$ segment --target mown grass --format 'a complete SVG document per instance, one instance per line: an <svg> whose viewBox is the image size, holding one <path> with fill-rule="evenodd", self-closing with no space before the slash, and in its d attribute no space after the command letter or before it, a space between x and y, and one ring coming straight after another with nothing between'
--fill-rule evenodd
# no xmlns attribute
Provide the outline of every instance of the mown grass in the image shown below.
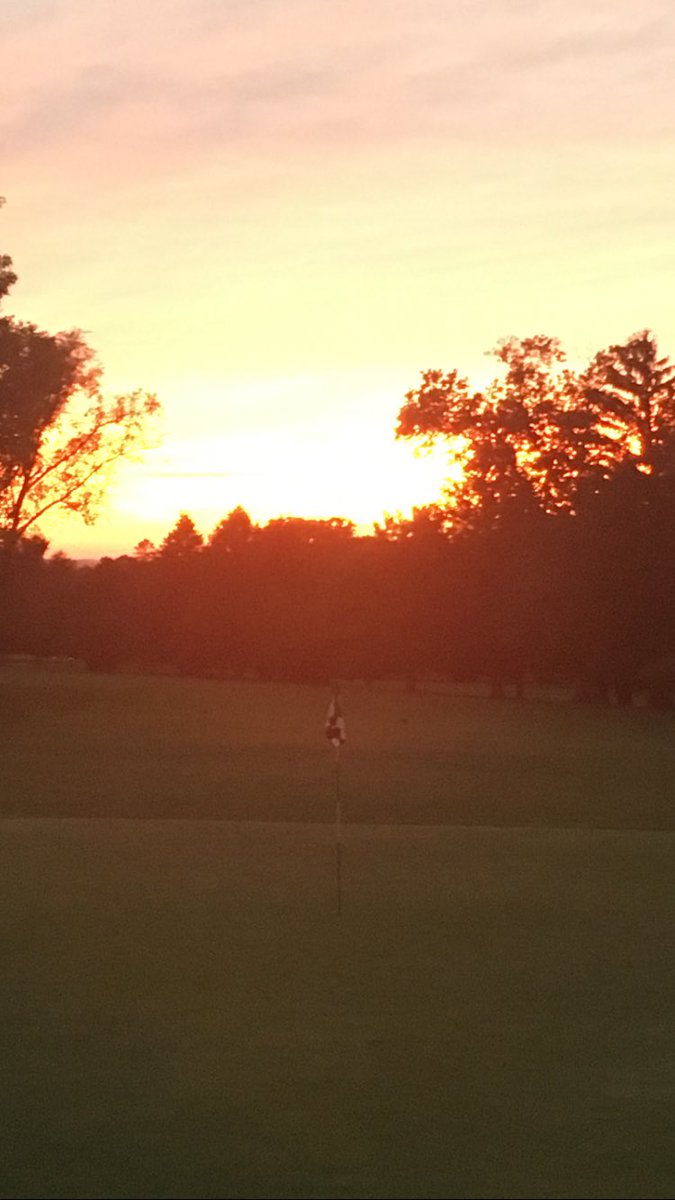
<svg viewBox="0 0 675 1200"><path fill-rule="evenodd" d="M308 688L93 676L21 669L1 674L4 743L0 757L0 946L0 1063L3 1079L0 1158L0 1197L543 1197L671 1197L675 1178L671 1109L675 1071L672 1013L675 996L671 719L645 714L346 688L350 740L343 764L345 911L336 916L331 755L323 745L324 692Z"/></svg>
<svg viewBox="0 0 675 1200"><path fill-rule="evenodd" d="M290 685L104 676L20 668L0 671L0 812L6 815L143 816L320 821L332 819L332 766L322 733L328 697L323 689ZM488 700L474 697L408 694L398 689L346 687L344 699L349 737L342 768L346 812L350 822L403 822L673 829L675 825L675 718L647 710L585 709L566 704Z"/></svg>
<svg viewBox="0 0 675 1200"><path fill-rule="evenodd" d="M0 997L0 1050L4 1081L0 1194L9 1197L671 1197L675 1172L672 1132L673 1058L673 833L356 826L346 829L344 912L335 914L332 832L328 825L256 823L35 819L0 822L0 882L3 973Z"/></svg>

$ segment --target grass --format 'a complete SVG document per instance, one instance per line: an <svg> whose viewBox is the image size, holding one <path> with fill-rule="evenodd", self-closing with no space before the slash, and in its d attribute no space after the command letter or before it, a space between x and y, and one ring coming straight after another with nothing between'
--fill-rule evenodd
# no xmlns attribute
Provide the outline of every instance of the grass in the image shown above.
<svg viewBox="0 0 675 1200"><path fill-rule="evenodd" d="M4 818L0 823L0 1064L5 1088L0 1130L0 1197L340 1197L670 1198L675 1180L671 1111L675 1074L673 929L675 839L666 802L672 774L671 723L664 717L347 689L350 744L345 760L345 909L336 917L330 759L321 743L325 695L308 689L8 671L0 687L9 737L0 757ZM188 813L289 818L282 821L185 819ZM483 812L500 815L502 828L477 825Z"/></svg>
<svg viewBox="0 0 675 1200"><path fill-rule="evenodd" d="M351 827L345 845L346 908L335 917L330 827L324 824L3 820L0 856L4 958L0 1026L5 1094L0 1195L9 1197L670 1197L675 1176L672 1134L673 1054L673 834L628 832Z"/></svg>
<svg viewBox="0 0 675 1200"><path fill-rule="evenodd" d="M323 689L289 685L103 676L19 668L0 672L0 814L10 816L224 817L230 819L331 821L333 802L332 767L322 733L328 697ZM345 805L349 822L675 829L675 722L672 715L643 710L585 709L563 704L488 700L474 697L410 694L392 689L366 689L356 685L346 688L345 703L349 737L343 772Z"/></svg>

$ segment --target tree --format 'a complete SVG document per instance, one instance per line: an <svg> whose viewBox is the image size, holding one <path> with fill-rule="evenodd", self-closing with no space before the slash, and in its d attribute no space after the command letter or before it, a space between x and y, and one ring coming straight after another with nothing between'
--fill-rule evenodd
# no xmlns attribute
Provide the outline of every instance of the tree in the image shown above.
<svg viewBox="0 0 675 1200"><path fill-rule="evenodd" d="M659 357L656 339L649 330L632 335L624 344L615 344L597 354L583 377L583 398L595 421L607 434L607 445L611 446L616 464L640 466L646 474L672 473L675 466L675 366L665 357Z"/></svg>
<svg viewBox="0 0 675 1200"><path fill-rule="evenodd" d="M17 280L17 276L13 269L12 260L8 255L0 254L0 298L6 295Z"/></svg>
<svg viewBox="0 0 675 1200"><path fill-rule="evenodd" d="M538 334L532 338L503 340L492 352L506 370L483 391L471 391L468 381L455 370L445 373L436 370L423 372L421 387L408 393L400 413L396 432L399 437L418 439L429 445L439 440L445 441L451 454L462 466L462 480L448 488L448 516L453 528L480 525L491 527L512 517L559 510L569 505L570 454L563 448L569 440L569 427L565 439L560 436L572 412L577 380L567 366L558 340Z"/></svg>
<svg viewBox="0 0 675 1200"><path fill-rule="evenodd" d="M196 528L192 518L188 515L182 512L171 531L167 534L162 543L159 552L160 559L168 559L185 558L193 554L203 546L203 538Z"/></svg>
<svg viewBox="0 0 675 1200"><path fill-rule="evenodd" d="M160 411L156 397L140 390L106 399L101 392L101 369L80 330L50 334L30 323L3 316L0 320L0 526L6 546L14 546L36 522L57 506L77 513L88 523L94 520L114 463L129 457L146 443L149 420ZM16 278L9 257L0 255L0 295L5 294Z"/></svg>
<svg viewBox="0 0 675 1200"><path fill-rule="evenodd" d="M55 506L78 513L88 524L92 522L109 479L109 468L120 459L127 458L144 443L149 419L160 411L156 396L138 390L106 400L99 390L100 369L81 334L76 331L52 336L29 324L5 319L0 321L0 523L16 540Z"/></svg>
<svg viewBox="0 0 675 1200"><path fill-rule="evenodd" d="M379 539L392 542L396 542L408 539L436 539L444 535L446 515L442 507L438 504L413 507L411 518L404 518L400 513L396 515L386 513L381 524L375 522L374 527L374 536Z"/></svg>
<svg viewBox="0 0 675 1200"><path fill-rule="evenodd" d="M219 555L228 555L240 551L249 544L254 534L255 527L249 515L243 507L239 506L233 510L216 525L208 539L209 549Z"/></svg>
<svg viewBox="0 0 675 1200"><path fill-rule="evenodd" d="M278 517L270 520L264 528L264 538L267 545L271 543L291 549L308 546L324 547L344 544L354 537L354 523L344 518L336 517L321 519L298 517Z"/></svg>
<svg viewBox="0 0 675 1200"><path fill-rule="evenodd" d="M462 469L460 482L447 486L446 517L453 531L469 527L491 528L536 516L576 512L579 496L597 492L616 467L619 447L611 429L599 419L597 410L587 403L582 380L568 367L559 341L542 334L523 339L507 338L490 353L502 364L502 372L482 391L471 392L468 380L454 371L424 371L420 387L408 393L398 421L397 436L432 444L442 440Z"/></svg>
<svg viewBox="0 0 675 1200"><path fill-rule="evenodd" d="M8 293L13 285L17 282L17 277L13 269L12 259L8 255L0 254L0 299ZM5 204L4 197L0 197L0 208Z"/></svg>
<svg viewBox="0 0 675 1200"><path fill-rule="evenodd" d="M592 405L586 399L591 380L599 393L607 378L607 359L597 359L593 374L579 378L569 369L558 340L541 335L523 339L510 338L500 342L492 353L502 370L486 389L474 392L458 372L425 371L420 388L409 393L399 415L398 436L416 438L428 444L441 440L462 466L463 477L446 491L445 525L454 539L463 533L469 553L465 569L467 595L474 591L473 603L466 613L466 632L482 650L484 664L481 672L491 676L495 691L556 659L548 625L558 619L557 641L586 645L585 662L619 661L619 641L627 642L617 621L610 620L605 582L616 585L616 576L593 584L594 593L606 611L599 625L585 612L582 597L588 574L585 553L593 545L608 508L616 512L618 471L626 450L625 441L601 414L618 408L617 402L600 395ZM578 587L574 593L558 570L560 551ZM570 540L567 528L582 510L589 518ZM571 651L556 656L561 665L574 659ZM574 608L574 619L562 625L562 615ZM630 575L630 557L624 564L624 575ZM659 362L661 391L665 366ZM595 553L597 566L606 559Z"/></svg>

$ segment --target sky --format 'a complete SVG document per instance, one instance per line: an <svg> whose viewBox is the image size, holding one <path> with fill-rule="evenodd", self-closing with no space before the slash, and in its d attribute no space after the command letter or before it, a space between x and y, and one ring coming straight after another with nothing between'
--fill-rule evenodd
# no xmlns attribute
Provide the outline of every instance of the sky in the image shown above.
<svg viewBox="0 0 675 1200"><path fill-rule="evenodd" d="M11 254L20 279L5 309L50 330L81 327L98 353L110 393L141 387L156 393L163 405L162 443L143 460L119 471L97 524L88 529L71 516L54 518L43 528L53 545L79 557L128 551L142 538L161 540L181 511L189 511L204 533L239 503L258 521L282 514L351 518L360 526L437 498L446 468L440 455L427 462L393 437L397 412L426 367L457 368L480 384L491 370L485 354L501 337L546 333L560 338L574 362L645 327L654 330L664 351L675 356L675 217L675 7L670 0L322 0L26 0L0 0L3 83L0 117L0 250Z"/></svg>

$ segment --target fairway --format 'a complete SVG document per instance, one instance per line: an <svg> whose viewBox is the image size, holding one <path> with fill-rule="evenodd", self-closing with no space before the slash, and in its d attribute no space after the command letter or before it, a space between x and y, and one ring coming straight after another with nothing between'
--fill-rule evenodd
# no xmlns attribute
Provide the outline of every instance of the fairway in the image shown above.
<svg viewBox="0 0 675 1200"><path fill-rule="evenodd" d="M322 731L329 699L328 689L300 685L130 676L99 676L53 668L20 667L0 669L0 816L220 817L229 819L331 821L333 813L332 759ZM369 688L347 683L343 695L348 734L343 771L344 814L349 822L675 829L675 717L642 709L625 710L576 707L569 703L496 701L474 696L406 692L393 685Z"/></svg>
<svg viewBox="0 0 675 1200"><path fill-rule="evenodd" d="M668 1197L674 1174L671 1108L673 1089L673 834L365 827L346 831L346 912L335 917L330 828L326 825L136 821L4 820L0 853L4 962L0 1033L5 1090L1 1190L4 1197Z"/></svg>
<svg viewBox="0 0 675 1200"><path fill-rule="evenodd" d="M673 933L675 926L672 717L639 711L619 712L352 686L344 690L349 739L344 758L344 912L335 913L332 755L322 738L327 696L319 687L111 676L16 666L0 673L4 744L0 758L0 921L3 951L0 1036L4 1089L0 1178L1 1197L293 1198L671 1197L675 1180L671 1109L675 1082Z"/></svg>

